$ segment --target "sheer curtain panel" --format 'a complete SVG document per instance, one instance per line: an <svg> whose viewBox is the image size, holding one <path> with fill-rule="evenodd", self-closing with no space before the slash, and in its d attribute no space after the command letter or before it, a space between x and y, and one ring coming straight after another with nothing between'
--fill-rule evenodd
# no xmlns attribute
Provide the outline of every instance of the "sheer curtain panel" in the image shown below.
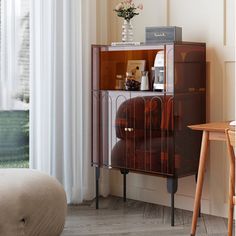
<svg viewBox="0 0 236 236"><path fill-rule="evenodd" d="M84 189L88 190L89 186L84 185L88 170L82 167L89 161L83 155L84 151L83 128L83 97L84 89L82 77L82 19L81 8L82 0L31 0L31 7L32 14L31 21L32 36L31 37L31 77L30 130L31 134L30 143L30 167L41 170L55 177L63 184L67 194L68 203L78 203L82 201L85 194Z"/></svg>

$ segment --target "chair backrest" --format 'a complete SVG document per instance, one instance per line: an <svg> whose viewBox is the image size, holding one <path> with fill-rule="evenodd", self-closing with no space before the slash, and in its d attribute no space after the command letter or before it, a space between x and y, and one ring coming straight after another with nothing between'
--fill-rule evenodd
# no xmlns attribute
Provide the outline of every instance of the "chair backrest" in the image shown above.
<svg viewBox="0 0 236 236"><path fill-rule="evenodd" d="M235 130L228 129L224 131L226 132L225 133L227 138L227 147L230 159L230 164L234 166L235 164L234 165L235 161L235 155L234 148L236 147L235 138Z"/></svg>
<svg viewBox="0 0 236 236"><path fill-rule="evenodd" d="M227 132L227 136L229 141L229 143L232 147L236 147L236 145L235 140L236 142L235 137L235 132L236 134L235 130L231 130L229 129L225 132Z"/></svg>
<svg viewBox="0 0 236 236"><path fill-rule="evenodd" d="M225 131L225 132L227 140L227 147L230 160L230 168L234 170L232 170L235 174L235 152L234 150L236 146L235 139L235 130L228 129L226 130Z"/></svg>
<svg viewBox="0 0 236 236"><path fill-rule="evenodd" d="M230 173L234 175L236 175L232 173L235 173L235 153L234 148L236 147L235 140L235 130L228 129L224 131L226 132L225 133L227 138L227 145L228 153L230 160Z"/></svg>

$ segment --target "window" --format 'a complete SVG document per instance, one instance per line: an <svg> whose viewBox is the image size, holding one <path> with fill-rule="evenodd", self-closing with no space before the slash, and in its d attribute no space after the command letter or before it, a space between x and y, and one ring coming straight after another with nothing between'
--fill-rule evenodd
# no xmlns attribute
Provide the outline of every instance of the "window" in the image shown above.
<svg viewBox="0 0 236 236"><path fill-rule="evenodd" d="M30 44L30 0L0 0L0 167L27 167L29 158L29 88Z"/></svg>

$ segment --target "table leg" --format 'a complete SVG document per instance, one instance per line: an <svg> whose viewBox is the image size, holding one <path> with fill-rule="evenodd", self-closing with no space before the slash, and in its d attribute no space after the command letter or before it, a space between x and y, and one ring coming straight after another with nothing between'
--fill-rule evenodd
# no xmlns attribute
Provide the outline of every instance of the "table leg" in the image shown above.
<svg viewBox="0 0 236 236"><path fill-rule="evenodd" d="M192 221L191 236L194 236L196 232L196 228L199 211L201 198L203 183L207 157L207 152L209 137L209 132L207 131L203 131L202 139L200 156L199 163L198 175L197 182L195 197L194 204L193 216Z"/></svg>

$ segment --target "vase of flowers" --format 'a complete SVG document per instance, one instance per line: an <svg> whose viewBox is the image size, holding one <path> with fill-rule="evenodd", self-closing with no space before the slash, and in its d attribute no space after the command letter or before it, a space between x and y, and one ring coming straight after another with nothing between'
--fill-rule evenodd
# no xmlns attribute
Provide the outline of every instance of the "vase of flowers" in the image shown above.
<svg viewBox="0 0 236 236"><path fill-rule="evenodd" d="M144 9L142 4L140 4L136 6L134 2L133 4L133 0L124 0L117 5L114 10L117 14L117 16L123 18L124 20L122 27L122 41L125 42L132 42L133 40L133 27L131 23L131 20L134 16L139 15L139 11Z"/></svg>

